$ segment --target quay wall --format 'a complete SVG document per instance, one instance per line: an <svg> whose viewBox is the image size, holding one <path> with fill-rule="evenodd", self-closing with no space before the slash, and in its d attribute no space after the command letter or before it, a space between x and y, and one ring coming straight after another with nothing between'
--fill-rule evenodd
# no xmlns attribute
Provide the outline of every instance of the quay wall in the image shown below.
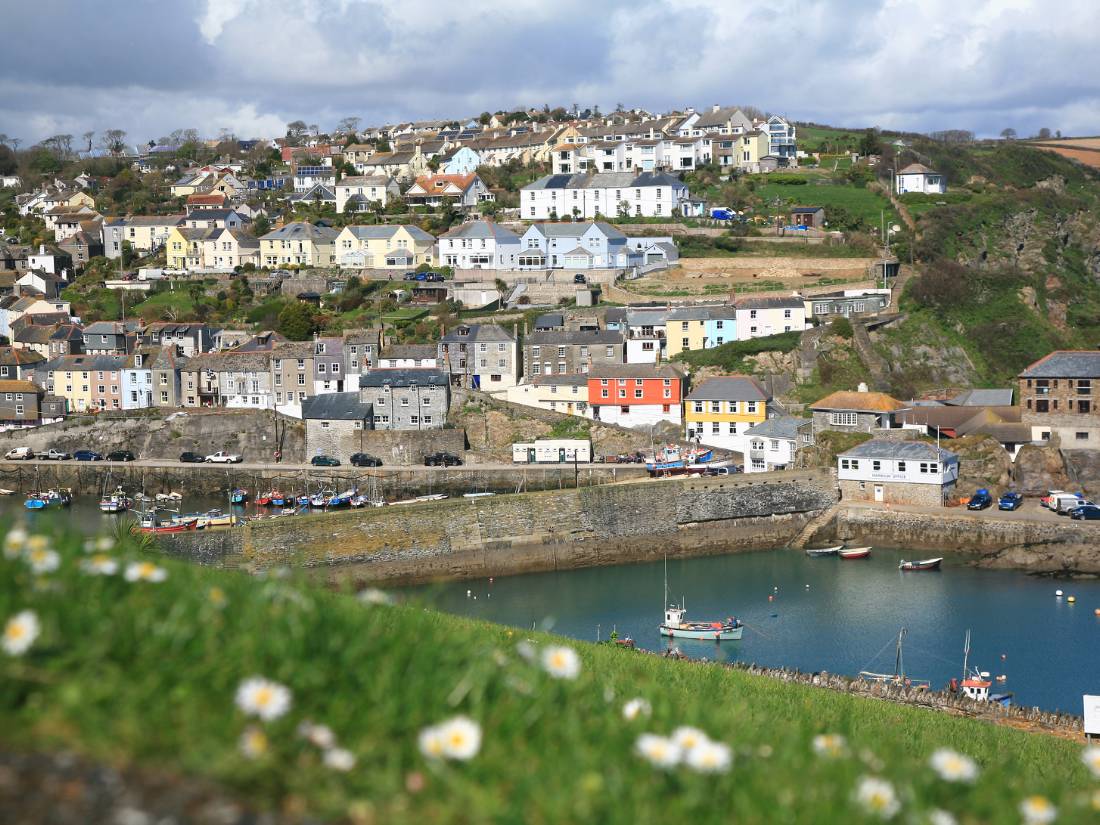
<svg viewBox="0 0 1100 825"><path fill-rule="evenodd" d="M979 514L946 511L934 514L842 506L838 510L834 527L836 538L850 543L917 548L930 553L944 551L977 555L978 566L1001 569L1018 569L1038 574L1061 575L1100 575L1100 532L1092 522L1077 522L1067 519L1063 522L1016 519L995 519Z"/></svg>
<svg viewBox="0 0 1100 825"><path fill-rule="evenodd" d="M835 483L829 474L811 470L770 474L768 480L675 479L586 487L469 499L461 498L316 516L300 516L253 521L233 531L158 536L164 551L205 563L259 570L285 565L321 568L333 579L400 584L575 568L659 559L663 556L699 556L777 547L790 543L813 518L837 503Z"/></svg>

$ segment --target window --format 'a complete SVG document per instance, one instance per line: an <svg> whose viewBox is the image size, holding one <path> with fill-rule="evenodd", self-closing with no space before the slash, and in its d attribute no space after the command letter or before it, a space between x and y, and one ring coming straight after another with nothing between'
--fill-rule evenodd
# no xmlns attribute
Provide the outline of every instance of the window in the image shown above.
<svg viewBox="0 0 1100 825"><path fill-rule="evenodd" d="M852 412L831 412L829 419L831 424L837 426L856 426L858 419L857 413Z"/></svg>
<svg viewBox="0 0 1100 825"><path fill-rule="evenodd" d="M541 347L537 345L533 345L531 348L531 354L534 359L540 357Z"/></svg>
<svg viewBox="0 0 1100 825"><path fill-rule="evenodd" d="M1037 399L1035 402L1035 413L1045 413L1049 412L1049 400L1045 399Z"/></svg>
<svg viewBox="0 0 1100 825"><path fill-rule="evenodd" d="M430 406L431 404L431 398L429 397L423 397L421 400L422 406Z"/></svg>
<svg viewBox="0 0 1100 825"><path fill-rule="evenodd" d="M1089 441L1089 434L1086 430L1086 432L1075 432L1075 439L1078 441Z"/></svg>
<svg viewBox="0 0 1100 825"><path fill-rule="evenodd" d="M897 461L897 470L900 474L906 472L906 461Z"/></svg>
<svg viewBox="0 0 1100 825"><path fill-rule="evenodd" d="M712 434L720 434L720 423L716 422L712 422Z"/></svg>
<svg viewBox="0 0 1100 825"><path fill-rule="evenodd" d="M630 411L630 410L629 406L620 406L620 414L623 415L628 415Z"/></svg>
<svg viewBox="0 0 1100 825"><path fill-rule="evenodd" d="M402 398L400 401L400 406L403 407L408 407L409 405L409 399L407 398Z"/></svg>
<svg viewBox="0 0 1100 825"><path fill-rule="evenodd" d="M756 319L757 317L757 310L750 310L750 319Z"/></svg>
<svg viewBox="0 0 1100 825"><path fill-rule="evenodd" d="M326 371L326 365L323 363L321 363L317 365L317 369L318 373L325 373Z"/></svg>
<svg viewBox="0 0 1100 825"><path fill-rule="evenodd" d="M415 415L411 415L413 416L410 416L410 423L413 424L418 424L419 422L419 416Z"/></svg>
<svg viewBox="0 0 1100 825"><path fill-rule="evenodd" d="M19 415L23 415L24 413L24 409L25 409L24 405L19 404L17 405L16 406L16 414Z"/></svg>
<svg viewBox="0 0 1100 825"><path fill-rule="evenodd" d="M791 311L790 309L786 309L785 311L784 309L784 319L788 319L792 317Z"/></svg>
<svg viewBox="0 0 1100 825"><path fill-rule="evenodd" d="M298 374L297 379L297 383L300 387L305 385L305 374Z"/></svg>
<svg viewBox="0 0 1100 825"><path fill-rule="evenodd" d="M872 460L872 470L876 472L881 471L881 462L878 460Z"/></svg>
<svg viewBox="0 0 1100 825"><path fill-rule="evenodd" d="M694 413L703 413L703 401L694 401Z"/></svg>
<svg viewBox="0 0 1100 825"><path fill-rule="evenodd" d="M426 415L422 417L422 423L426 425L432 423L432 416Z"/></svg>
<svg viewBox="0 0 1100 825"><path fill-rule="evenodd" d="M684 337L686 338L682 338L682 348L685 349L690 349L690 345L689 338Z"/></svg>
<svg viewBox="0 0 1100 825"><path fill-rule="evenodd" d="M643 390L639 389L635 389L634 395L635 399L641 399L643 396Z"/></svg>
<svg viewBox="0 0 1100 825"><path fill-rule="evenodd" d="M1089 414L1091 411L1091 401L1089 400L1078 399L1077 404L1078 412L1082 414Z"/></svg>

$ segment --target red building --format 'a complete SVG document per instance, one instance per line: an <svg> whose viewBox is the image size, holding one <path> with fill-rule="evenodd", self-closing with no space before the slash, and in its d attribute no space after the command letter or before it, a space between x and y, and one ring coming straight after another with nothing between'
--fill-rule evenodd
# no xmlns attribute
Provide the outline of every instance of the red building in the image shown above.
<svg viewBox="0 0 1100 825"><path fill-rule="evenodd" d="M682 418L682 403L685 375L677 368L668 364L657 366L649 364L624 364L594 367L587 376L588 400L594 419L626 427L646 427L665 421L679 425Z"/></svg>

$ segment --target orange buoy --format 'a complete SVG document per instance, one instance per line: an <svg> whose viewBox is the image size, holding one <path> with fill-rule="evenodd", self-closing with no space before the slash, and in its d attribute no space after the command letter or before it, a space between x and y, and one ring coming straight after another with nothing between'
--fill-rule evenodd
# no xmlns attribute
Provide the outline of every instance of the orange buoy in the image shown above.
<svg viewBox="0 0 1100 825"><path fill-rule="evenodd" d="M1076 599L1076 597L1071 595L1067 597L1067 602L1071 603L1075 603Z"/></svg>
<svg viewBox="0 0 1100 825"><path fill-rule="evenodd" d="M773 595L769 595L768 598L769 602L771 602L774 600L774 596Z"/></svg>
<svg viewBox="0 0 1100 825"><path fill-rule="evenodd" d="M1100 608L1098 608L1094 610L1094 614L1099 617L1100 617Z"/></svg>

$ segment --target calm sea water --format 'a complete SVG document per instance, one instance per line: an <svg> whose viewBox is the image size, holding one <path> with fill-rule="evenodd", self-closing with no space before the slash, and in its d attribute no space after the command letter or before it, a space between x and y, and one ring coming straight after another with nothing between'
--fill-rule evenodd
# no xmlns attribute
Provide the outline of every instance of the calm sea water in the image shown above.
<svg viewBox="0 0 1100 825"><path fill-rule="evenodd" d="M1081 713L1083 693L1100 694L1100 602L1100 582L1041 579L1012 571L989 571L968 567L964 558L946 558L941 572L902 573L897 569L899 558L920 558L922 554L875 548L869 560L812 559L789 550L667 561L670 599L686 598L689 619L714 619L734 615L747 624L742 641L717 643L675 640L676 647L688 656L854 674L863 669L892 673L898 629L906 627L905 670L910 677L928 679L937 689L961 673L965 631L972 630L970 664L1008 679L993 689L1014 692L1016 703ZM647 649L662 650L669 644L656 631L662 616L663 567L661 562L517 576L409 588L409 593L445 611L525 628L538 627L582 640L606 639L613 629ZM1076 604L1054 597L1057 588L1076 596Z"/></svg>
<svg viewBox="0 0 1100 825"><path fill-rule="evenodd" d="M24 507L25 495L14 495L0 498L0 517L4 522L19 521L25 524L29 530L50 530L54 525L85 535L96 535L111 532L119 521L135 521L137 517L136 511L120 514L105 514L98 509L99 495L79 495L68 508L51 508L35 511L28 510ZM227 512L231 510L239 515L255 512L250 504L247 508L231 507L225 498L191 496L172 506L183 512L204 512L214 508ZM170 513L160 512L160 518L168 518Z"/></svg>

